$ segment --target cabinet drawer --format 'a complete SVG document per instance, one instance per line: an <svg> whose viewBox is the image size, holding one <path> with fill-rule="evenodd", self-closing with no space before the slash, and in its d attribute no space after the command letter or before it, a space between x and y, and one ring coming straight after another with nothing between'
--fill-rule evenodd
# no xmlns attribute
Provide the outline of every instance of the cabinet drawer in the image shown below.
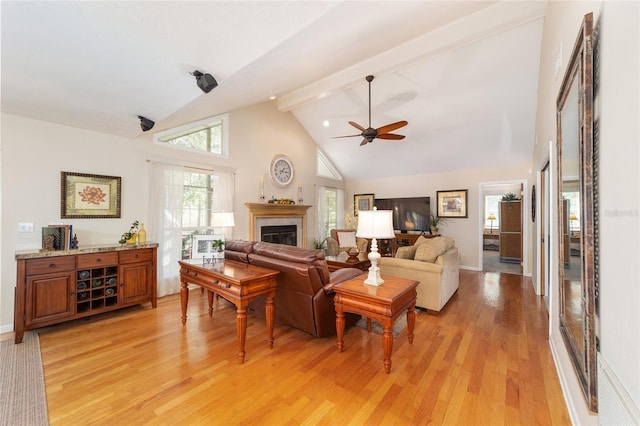
<svg viewBox="0 0 640 426"><path fill-rule="evenodd" d="M84 269L105 266L117 265L118 261L118 256L116 252L110 252L106 253L95 253L79 255L77 257L77 269Z"/></svg>
<svg viewBox="0 0 640 426"><path fill-rule="evenodd" d="M119 252L119 260L121 264L143 262L152 261L153 257L153 249L137 249L135 250L125 250Z"/></svg>
<svg viewBox="0 0 640 426"><path fill-rule="evenodd" d="M29 275L46 274L54 272L66 271L70 271L74 270L76 261L75 256L58 256L54 257L31 259L26 260L26 274Z"/></svg>

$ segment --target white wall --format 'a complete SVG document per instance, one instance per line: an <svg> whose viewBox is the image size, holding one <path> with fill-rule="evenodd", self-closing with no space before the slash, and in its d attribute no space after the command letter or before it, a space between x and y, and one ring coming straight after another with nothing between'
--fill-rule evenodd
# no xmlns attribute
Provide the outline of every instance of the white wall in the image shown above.
<svg viewBox="0 0 640 426"><path fill-rule="evenodd" d="M482 266L479 261L478 252L482 246L481 235L481 228L482 220L480 185L484 184L508 181L524 181L530 183L525 185L525 189L529 186L534 176L529 173L531 164L520 164L507 168L480 168L471 170L403 177L365 180L349 181L347 185L348 197L362 193L372 193L379 198L426 196L431 197L431 205L434 212L436 203L436 191L467 189L468 193L467 208L468 218L452 218L445 223L439 225L440 233L454 238L461 257L461 267L473 270L481 270ZM525 221L526 232L530 231L530 221ZM524 249L530 253L530 244ZM526 192L523 201L527 202ZM524 273L529 270L526 264Z"/></svg>
<svg viewBox="0 0 640 426"><path fill-rule="evenodd" d="M126 231L134 220L145 222L148 216L149 159L235 170L236 195L234 205L236 226L233 230L233 238L248 239L248 215L244 202L258 202L258 179L264 175L266 197L292 197L297 201L297 185L302 182L305 204L315 204L315 185L322 184L343 188L345 183L316 177L316 145L291 114L278 112L273 101L230 112L230 159L219 159L201 154L194 154L154 145L151 133L142 133L138 139L129 140L84 130L6 114L2 114L2 188L2 218L0 308L0 332L13 331L13 311L16 270L14 255L16 250L37 249L41 248L41 227L54 223L71 223L81 246L99 244L117 244L121 234ZM86 219L60 220L60 171L69 171L122 177L122 219ZM276 153L286 153L294 162L296 173L295 181L289 188L281 189L272 185L268 177L268 165ZM308 209L308 239L315 236L315 208ZM17 233L19 222L34 222L35 233ZM154 230L148 229L149 240L153 240ZM159 122L156 131L164 129Z"/></svg>
<svg viewBox="0 0 640 426"><path fill-rule="evenodd" d="M584 2L550 2L545 21L538 98L537 138L533 162L538 171L549 158L547 150L549 140L555 147L556 135L555 102L566 67L584 15L589 12L594 12L594 21L602 30L600 40L600 84L595 116L600 119L599 203L598 212L600 219L600 319L599 330L601 350L597 357L606 360L620 387L621 395L628 395L628 408L637 413L640 406L640 295L639 277L640 273L639 223L639 154L638 143L639 89L638 84L639 62L638 2ZM552 262L550 298L550 340L560 378L573 422L580 425L597 424L600 417L588 413L582 393L559 331L557 298L558 290L558 262ZM562 50L562 62L557 77L554 72L557 53ZM554 201L552 208L551 226L557 223L557 209ZM557 257L558 243L556 238L552 243L552 260ZM603 420L610 408L606 404L599 407ZM552 163L552 179L556 178L556 164Z"/></svg>

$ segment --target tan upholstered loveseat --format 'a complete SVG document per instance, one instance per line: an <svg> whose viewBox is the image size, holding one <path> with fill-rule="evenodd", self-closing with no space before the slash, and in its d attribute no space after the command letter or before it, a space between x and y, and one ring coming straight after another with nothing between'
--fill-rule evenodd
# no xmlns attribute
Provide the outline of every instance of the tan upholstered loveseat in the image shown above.
<svg viewBox="0 0 640 426"><path fill-rule="evenodd" d="M355 247L361 252L368 252L368 239L355 237L355 230L342 230L332 229L330 232L330 236L326 238L327 246L327 255L332 256L337 256L342 251L348 251L350 248ZM340 236L344 236L341 242ZM355 239L355 245L353 245L353 239Z"/></svg>
<svg viewBox="0 0 640 426"><path fill-rule="evenodd" d="M439 312L445 305L457 290L459 286L459 260L458 251L452 238L446 237L439 237L431 238L419 237L413 246L399 247L395 257L380 257L379 264L382 274L420 281L417 290L417 299L416 306L427 309L429 311Z"/></svg>

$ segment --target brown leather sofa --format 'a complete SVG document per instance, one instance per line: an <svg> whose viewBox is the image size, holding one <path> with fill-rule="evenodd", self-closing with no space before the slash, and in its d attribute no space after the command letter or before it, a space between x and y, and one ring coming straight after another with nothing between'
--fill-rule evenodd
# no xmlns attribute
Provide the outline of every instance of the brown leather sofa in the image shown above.
<svg viewBox="0 0 640 426"><path fill-rule="evenodd" d="M334 297L332 287L336 284L362 274L360 270L353 268L341 269L330 273L322 250L313 250L278 244L263 242L230 240L225 243L225 259L236 260L280 271L277 277L278 284L275 300L275 319L277 324L289 325L317 337L325 337L335 335L335 310L333 301ZM249 304L257 316L264 316L265 300L262 296ZM360 317L350 313L346 319L346 325L355 324Z"/></svg>

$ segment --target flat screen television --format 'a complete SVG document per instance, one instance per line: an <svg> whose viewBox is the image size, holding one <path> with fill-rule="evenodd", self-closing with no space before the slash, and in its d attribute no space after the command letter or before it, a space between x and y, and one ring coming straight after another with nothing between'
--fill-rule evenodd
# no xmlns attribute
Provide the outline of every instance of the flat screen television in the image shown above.
<svg viewBox="0 0 640 426"><path fill-rule="evenodd" d="M394 231L403 233L414 232L418 233L420 232L429 231L430 207L430 197L410 197L408 198L398 198L376 199L374 203L378 210L392 210Z"/></svg>

